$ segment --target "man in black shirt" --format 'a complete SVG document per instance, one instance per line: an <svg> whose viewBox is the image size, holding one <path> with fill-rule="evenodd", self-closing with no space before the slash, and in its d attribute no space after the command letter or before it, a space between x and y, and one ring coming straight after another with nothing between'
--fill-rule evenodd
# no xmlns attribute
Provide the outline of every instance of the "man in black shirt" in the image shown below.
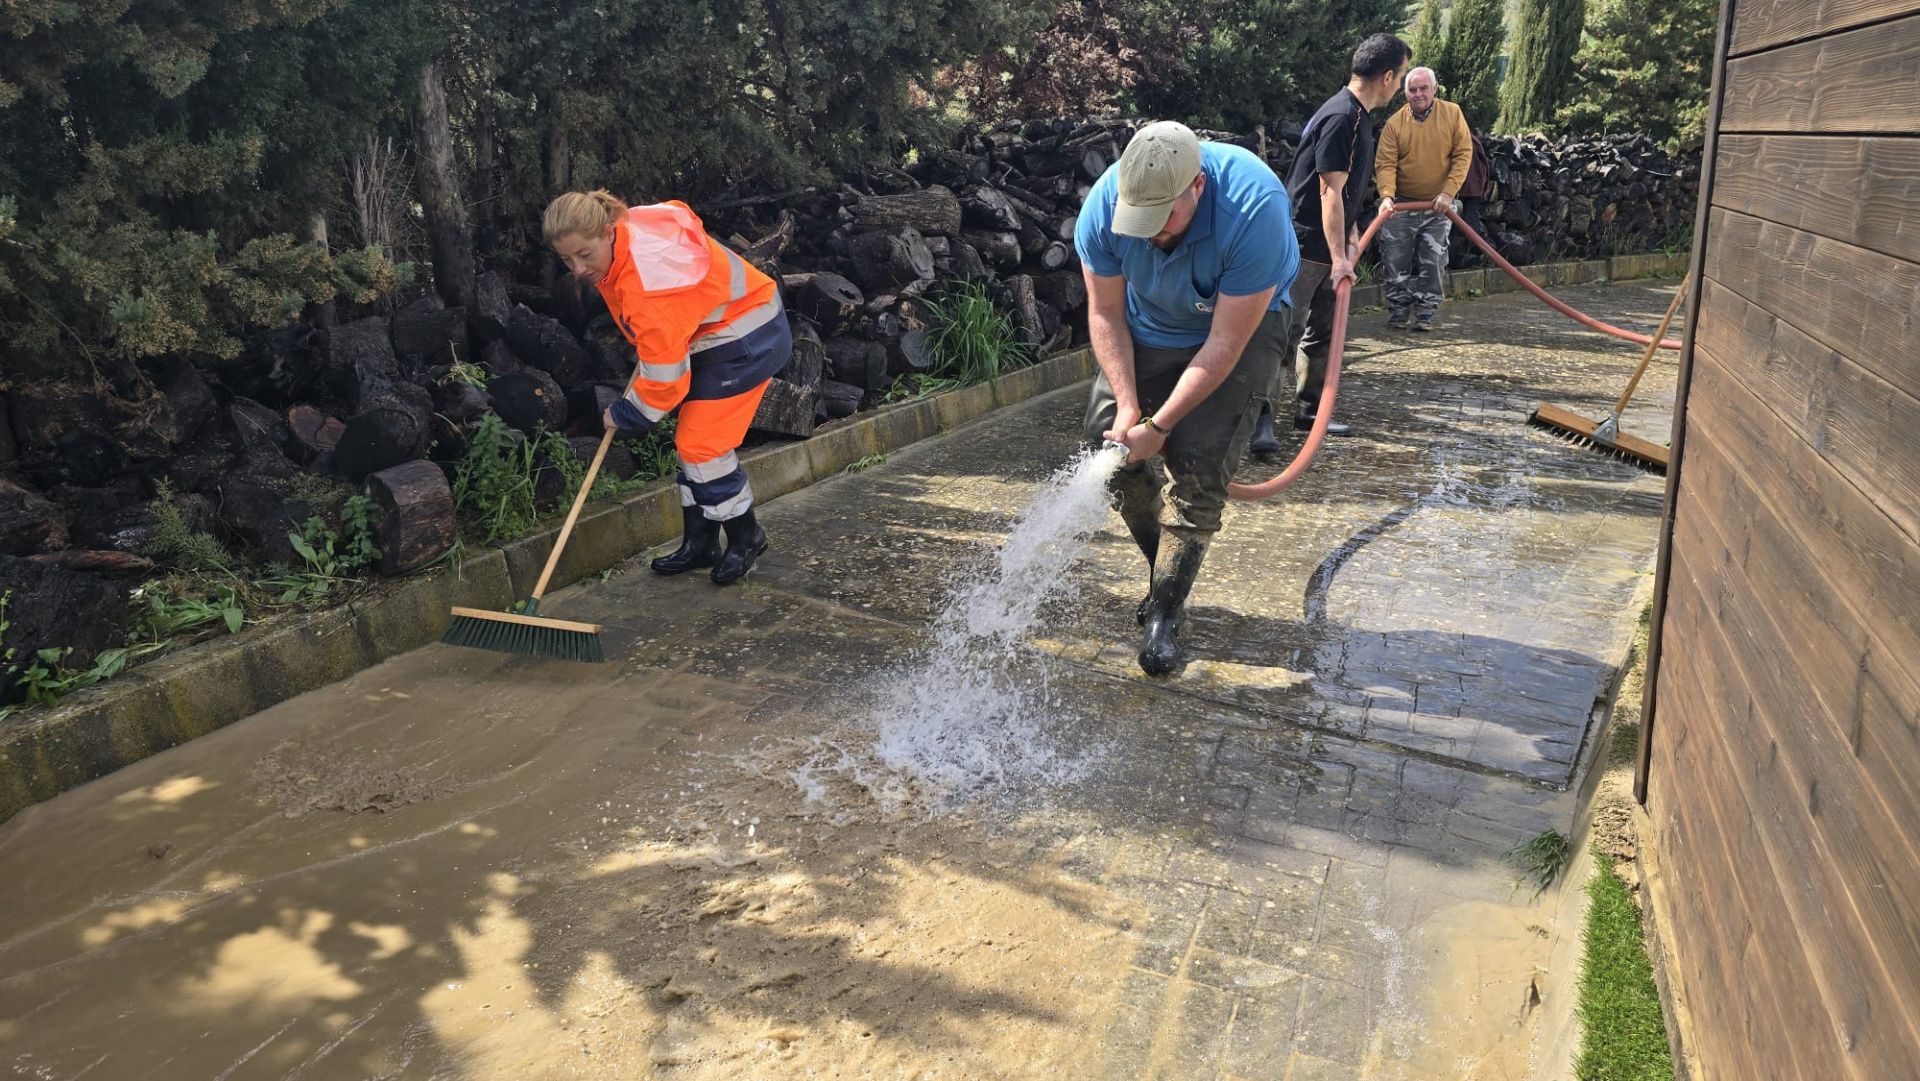
<svg viewBox="0 0 1920 1081"><path fill-rule="evenodd" d="M1322 105L1303 131L1301 143L1286 181L1293 206L1295 231L1300 244L1301 264L1290 294L1294 317L1285 367L1277 376L1249 447L1256 457L1270 457L1281 449L1273 430L1273 411L1294 386L1294 349L1303 348L1308 360L1307 377L1299 389L1294 428L1310 429L1317 412L1330 344L1335 285L1343 277L1352 278L1373 164L1375 133L1368 113L1389 103L1398 91L1412 50L1396 36L1382 33L1367 38L1351 56L1349 84ZM1329 422L1329 434L1350 435L1350 426Z"/></svg>

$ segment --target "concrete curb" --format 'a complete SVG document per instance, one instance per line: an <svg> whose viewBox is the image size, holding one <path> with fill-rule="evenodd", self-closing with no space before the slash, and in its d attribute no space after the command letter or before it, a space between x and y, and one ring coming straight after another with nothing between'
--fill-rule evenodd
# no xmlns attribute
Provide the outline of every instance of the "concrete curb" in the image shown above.
<svg viewBox="0 0 1920 1081"><path fill-rule="evenodd" d="M401 653L435 641L444 633L452 605L499 609L532 591L558 530L549 527L505 546L468 555L460 566L394 582L378 595L199 644L10 722L0 732L0 823L35 803ZM987 383L960 388L824 426L810 439L759 448L742 455L758 501L771 500L832 476L870 455L889 453L971 422L994 410L1091 378L1095 367L1090 350L1065 352ZM665 481L584 510L558 567L551 589L587 578L680 535L681 515L676 487Z"/></svg>

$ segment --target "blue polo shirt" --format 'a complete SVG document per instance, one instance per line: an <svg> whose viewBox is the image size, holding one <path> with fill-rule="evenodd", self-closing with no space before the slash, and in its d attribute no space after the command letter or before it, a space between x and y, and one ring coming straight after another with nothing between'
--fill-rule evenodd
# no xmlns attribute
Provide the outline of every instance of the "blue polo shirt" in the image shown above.
<svg viewBox="0 0 1920 1081"><path fill-rule="evenodd" d="M1187 234L1172 252L1163 252L1144 239L1117 236L1110 229L1117 198L1118 167L1110 168L1093 184L1076 224L1076 246L1081 260L1096 276L1125 278L1128 325L1135 340L1150 347L1173 348L1199 346L1209 334L1216 297L1253 295L1271 286L1276 290L1268 310L1284 309L1300 261L1289 199L1282 182L1255 153L1227 143L1201 143L1202 171L1208 180Z"/></svg>

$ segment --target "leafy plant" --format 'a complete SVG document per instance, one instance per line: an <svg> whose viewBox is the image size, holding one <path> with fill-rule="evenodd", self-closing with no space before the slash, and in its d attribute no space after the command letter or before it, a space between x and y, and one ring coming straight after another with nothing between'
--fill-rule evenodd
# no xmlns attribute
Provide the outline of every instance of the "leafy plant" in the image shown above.
<svg viewBox="0 0 1920 1081"><path fill-rule="evenodd" d="M961 386L961 382L954 378L914 374L908 374L897 379L882 396L882 404L893 404L916 399Z"/></svg>
<svg viewBox="0 0 1920 1081"><path fill-rule="evenodd" d="M457 382L483 389L487 386L489 377L487 371L481 366L465 360L455 360L447 374L438 380L442 386Z"/></svg>
<svg viewBox="0 0 1920 1081"><path fill-rule="evenodd" d="M934 324L927 337L936 373L957 381L957 385L971 385L987 381L1030 361L1030 349L1021 342L1009 316L994 305L984 282L964 281L950 286L943 294L928 301Z"/></svg>
<svg viewBox="0 0 1920 1081"><path fill-rule="evenodd" d="M887 459L887 455L883 453L876 453L861 458L848 465L842 472L848 474L857 473L884 463Z"/></svg>
<svg viewBox="0 0 1920 1081"><path fill-rule="evenodd" d="M356 494L347 499L341 509L342 527L340 538L340 562L343 569L349 571L361 571L373 567L381 557L381 550L375 538L375 526L379 511L374 501L362 494Z"/></svg>
<svg viewBox="0 0 1920 1081"><path fill-rule="evenodd" d="M136 643L170 644L170 640L181 634L217 622L225 626L229 634L238 633L244 624L245 610L236 588L231 584L223 582L188 591L171 582L153 580L133 592L134 599L145 604L134 620L130 637Z"/></svg>
<svg viewBox="0 0 1920 1081"><path fill-rule="evenodd" d="M358 567L349 561L355 557L343 551L340 535L331 529L318 516L307 520L301 533L288 533L288 543L303 562L299 568L277 566L254 584L276 596L278 604L287 605L324 601L336 591L360 583L353 573Z"/></svg>
<svg viewBox="0 0 1920 1081"><path fill-rule="evenodd" d="M534 450L532 441L523 439L495 415L484 416L469 438L467 454L456 471L453 489L456 513L479 530L484 541L490 544L519 537L532 527L537 517L532 465Z"/></svg>

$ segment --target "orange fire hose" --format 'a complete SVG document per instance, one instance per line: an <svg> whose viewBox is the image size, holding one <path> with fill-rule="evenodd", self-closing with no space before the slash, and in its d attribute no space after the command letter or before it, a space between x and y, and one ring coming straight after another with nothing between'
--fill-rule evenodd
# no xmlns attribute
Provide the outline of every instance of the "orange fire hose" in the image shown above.
<svg viewBox="0 0 1920 1081"><path fill-rule="evenodd" d="M1336 398L1348 321L1353 278L1344 278L1336 283L1334 314L1326 373L1316 418L1306 440L1291 464L1279 475L1258 484L1229 483L1227 492L1234 500L1255 501L1271 498L1297 481L1305 473L1324 442ZM1456 210L1444 211L1451 221L1502 270L1553 309L1590 328L1644 346L1655 340L1651 337L1616 327L1577 311L1545 291L1496 252L1487 241L1461 219ZM1355 254L1363 253L1392 213L1434 210L1432 201L1411 201L1397 204L1393 211L1380 213L1361 236ZM1671 339L1660 339L1659 348L1680 350L1681 342Z"/></svg>

